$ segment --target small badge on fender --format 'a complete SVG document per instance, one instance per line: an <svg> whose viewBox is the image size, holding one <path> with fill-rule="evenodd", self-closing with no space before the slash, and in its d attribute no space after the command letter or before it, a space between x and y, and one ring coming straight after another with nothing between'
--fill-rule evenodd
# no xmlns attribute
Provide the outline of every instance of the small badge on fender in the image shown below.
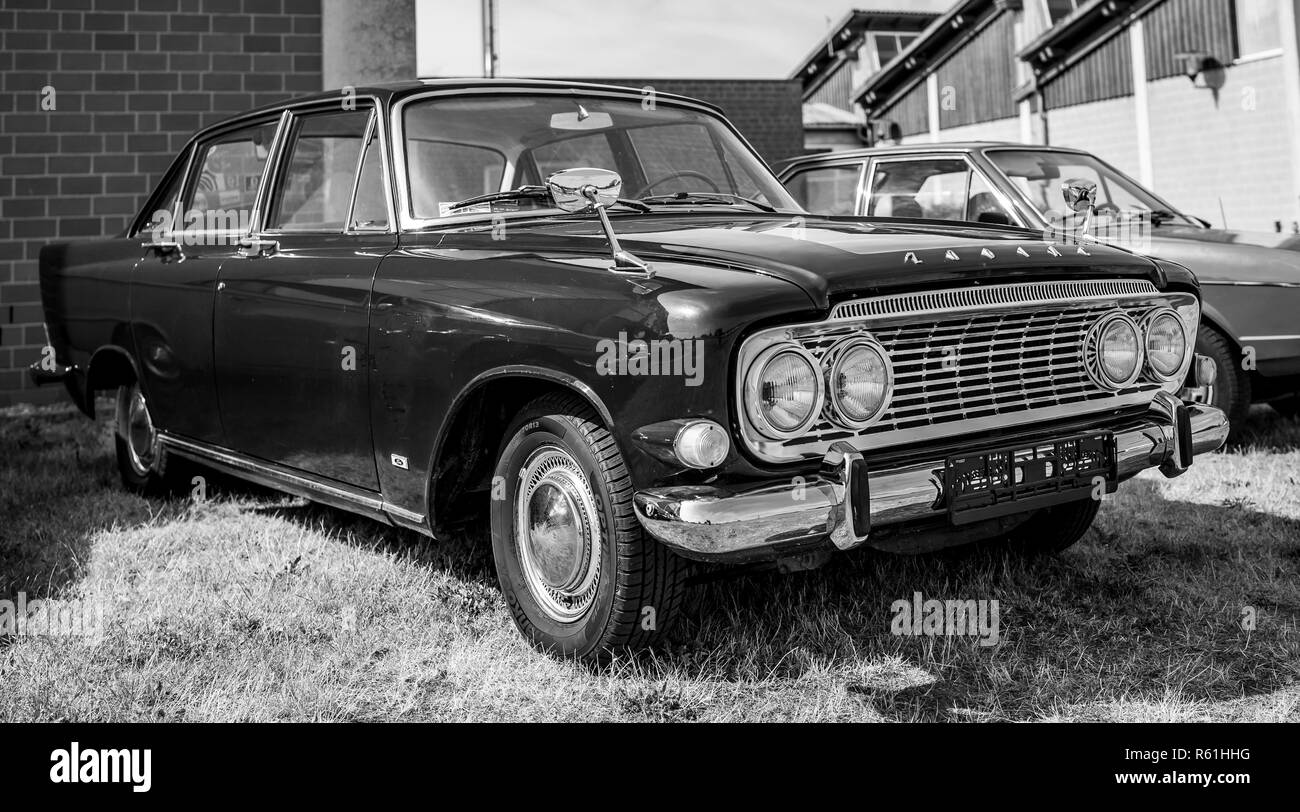
<svg viewBox="0 0 1300 812"><path fill-rule="evenodd" d="M945 259L952 261L959 260L959 257L954 250L947 250L945 253Z"/></svg>
<svg viewBox="0 0 1300 812"><path fill-rule="evenodd" d="M995 259L995 254L987 247L982 249L980 253L983 258L990 259Z"/></svg>
<svg viewBox="0 0 1300 812"><path fill-rule="evenodd" d="M409 470L408 461L406 457L397 454L393 454L389 457L393 466L403 470Z"/></svg>
<svg viewBox="0 0 1300 812"><path fill-rule="evenodd" d="M1029 257L1029 255L1022 246L1018 246L1016 250L1017 254L1023 257Z"/></svg>

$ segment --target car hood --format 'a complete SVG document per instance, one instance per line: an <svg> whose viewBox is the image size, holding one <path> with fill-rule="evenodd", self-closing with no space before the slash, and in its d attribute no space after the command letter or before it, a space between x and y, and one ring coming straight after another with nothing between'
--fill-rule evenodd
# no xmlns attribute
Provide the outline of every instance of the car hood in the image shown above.
<svg viewBox="0 0 1300 812"><path fill-rule="evenodd" d="M1203 281L1220 282L1249 282L1261 284L1300 284L1300 237L1266 232L1235 231L1168 224L1152 230L1149 254L1177 262L1188 267Z"/></svg>
<svg viewBox="0 0 1300 812"><path fill-rule="evenodd" d="M1161 288L1166 285L1165 273L1183 271L1173 266L1159 266L1150 259L1105 245L1070 245L1044 242L1037 231L956 225L932 221L897 221L788 216L725 217L658 213L651 215L621 215L610 217L623 248L650 262L667 261L722 265L781 278L800 286L819 308L847 295L875 295L884 291L968 283L1105 276L1149 279ZM591 217L552 218L507 230L505 246L517 251L533 240L536 250L609 251L598 225ZM1192 287L1196 281L1188 275L1177 282Z"/></svg>

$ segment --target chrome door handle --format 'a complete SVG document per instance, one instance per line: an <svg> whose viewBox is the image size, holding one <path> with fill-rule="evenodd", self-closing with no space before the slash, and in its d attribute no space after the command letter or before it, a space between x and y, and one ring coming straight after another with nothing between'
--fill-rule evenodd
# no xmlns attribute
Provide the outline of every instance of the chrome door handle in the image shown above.
<svg viewBox="0 0 1300 812"><path fill-rule="evenodd" d="M238 242L237 254L242 257L249 258L263 256L269 256L277 252L279 248L278 241L255 238L244 238Z"/></svg>

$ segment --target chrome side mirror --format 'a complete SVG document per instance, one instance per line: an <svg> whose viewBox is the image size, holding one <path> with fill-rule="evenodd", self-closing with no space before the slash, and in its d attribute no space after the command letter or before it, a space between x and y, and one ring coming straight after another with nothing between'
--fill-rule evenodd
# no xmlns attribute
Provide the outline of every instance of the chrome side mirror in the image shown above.
<svg viewBox="0 0 1300 812"><path fill-rule="evenodd" d="M614 262L612 271L644 273L652 277L653 271L650 265L622 248L613 229L605 209L618 202L622 187L621 177L617 172L596 168L573 168L554 173L547 178L546 185L557 207L566 212L575 213L595 210L599 218L606 237L610 245Z"/></svg>
<svg viewBox="0 0 1300 812"><path fill-rule="evenodd" d="M546 183L557 207L567 212L581 212L613 205L619 198L623 182L617 172L595 168L574 168L556 172L547 178Z"/></svg>
<svg viewBox="0 0 1300 812"><path fill-rule="evenodd" d="M1072 178L1063 182L1062 187L1063 198L1068 209L1084 215L1083 222L1079 230L1079 234L1086 234L1095 204L1097 191L1097 184L1093 181L1081 178Z"/></svg>

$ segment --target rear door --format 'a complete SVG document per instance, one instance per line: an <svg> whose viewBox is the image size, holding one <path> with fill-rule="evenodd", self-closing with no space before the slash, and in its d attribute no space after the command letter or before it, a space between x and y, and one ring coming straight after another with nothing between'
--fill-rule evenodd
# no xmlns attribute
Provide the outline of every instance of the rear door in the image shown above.
<svg viewBox="0 0 1300 812"><path fill-rule="evenodd" d="M242 123L210 135L196 145L187 164L172 176L140 238L145 242L144 256L133 270L131 293L131 329L144 389L154 423L170 432L220 445L223 439L216 398L212 336L213 310L219 268L225 262L236 257L239 242L250 225L255 201L281 115L275 114L251 123Z"/></svg>
<svg viewBox="0 0 1300 812"><path fill-rule="evenodd" d="M380 259L395 247L383 146L371 103L344 110L335 105L292 112L258 221L236 260L222 264L216 298L214 336L219 403L229 447L237 451L358 487L378 490L370 427L368 323L372 281Z"/></svg>

